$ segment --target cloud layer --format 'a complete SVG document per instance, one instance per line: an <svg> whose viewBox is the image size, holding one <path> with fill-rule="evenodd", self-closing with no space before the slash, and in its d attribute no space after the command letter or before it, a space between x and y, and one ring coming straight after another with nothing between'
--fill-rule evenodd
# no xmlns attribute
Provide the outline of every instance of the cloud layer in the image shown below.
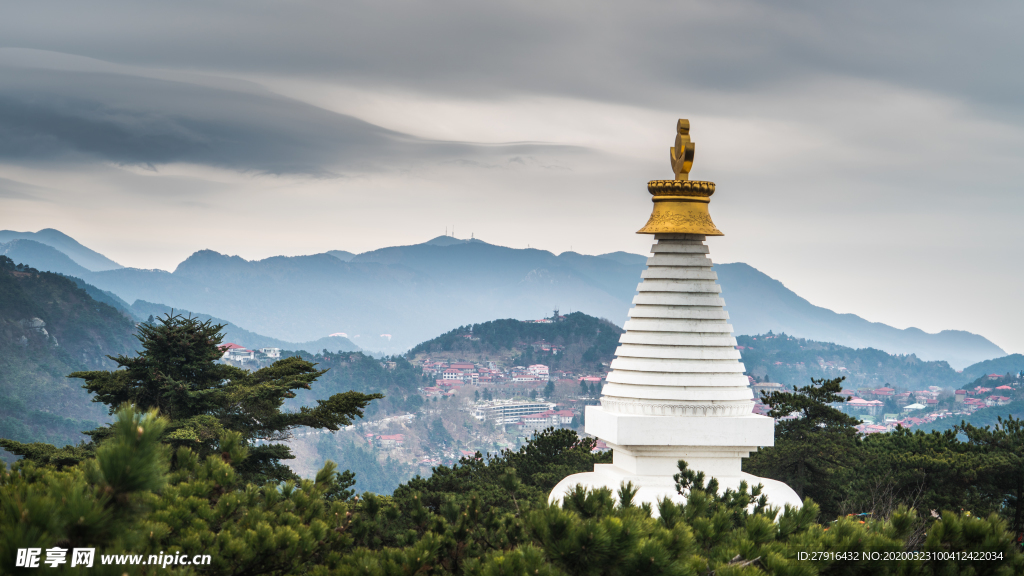
<svg viewBox="0 0 1024 576"><path fill-rule="evenodd" d="M161 164L184 163L271 174L337 175L338 170L378 171L398 169L430 161L483 158L500 154L529 154L544 147L524 144L482 148L468 143L431 141L388 130L353 117L329 111L252 87L240 90L121 73L12 67L0 68L5 80L0 86L0 161L27 162L111 162L117 164L157 166Z"/></svg>

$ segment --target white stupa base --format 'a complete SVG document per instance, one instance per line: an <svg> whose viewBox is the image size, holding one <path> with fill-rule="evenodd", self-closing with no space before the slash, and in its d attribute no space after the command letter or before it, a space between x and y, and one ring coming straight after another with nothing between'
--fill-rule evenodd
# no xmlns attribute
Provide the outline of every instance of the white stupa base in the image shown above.
<svg viewBox="0 0 1024 576"><path fill-rule="evenodd" d="M672 475L645 476L633 474L612 464L597 464L594 472L576 474L567 477L557 484L549 498L550 503L560 504L564 496L579 484L588 489L609 488L617 502L617 493L622 484L628 482L639 488L633 499L635 505L650 503L654 517L658 517L658 502L667 497L677 503L683 504L686 499L677 493ZM759 484L763 486L762 493L767 496L769 505L781 509L787 504L797 508L802 507L802 502L793 489L784 483L739 472L738 475L724 476L715 476L719 483L719 493L729 488L737 491L742 481L746 481L749 489Z"/></svg>
<svg viewBox="0 0 1024 576"><path fill-rule="evenodd" d="M639 490L634 498L634 504L650 503L656 516L658 502L666 497L681 504L685 499L677 493L673 476L678 472L678 461L685 461L689 469L705 473L705 482L713 478L718 480L720 493L726 489L738 490L741 482L746 481L749 490L761 483L762 493L768 497L769 505L780 508L787 504L800 508L802 501L789 486L779 481L756 477L742 471L742 460L761 446L774 446L774 420L768 417L752 414L732 416L660 416L616 413L601 406L587 406L586 411L586 431L605 440L613 452L613 464L596 464L594 472L572 475L562 480L551 493L549 502L558 502L579 483L589 489L608 487L615 495L623 483L632 482Z"/></svg>

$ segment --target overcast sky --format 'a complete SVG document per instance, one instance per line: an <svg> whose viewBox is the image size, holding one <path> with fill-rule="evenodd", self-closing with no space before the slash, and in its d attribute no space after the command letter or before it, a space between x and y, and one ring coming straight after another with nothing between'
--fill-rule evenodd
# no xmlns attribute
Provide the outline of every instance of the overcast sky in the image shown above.
<svg viewBox="0 0 1024 576"><path fill-rule="evenodd" d="M981 333L1010 352L1024 352L1024 225L1024 76L1022 72L1024 5L1018 2L537 2L131 2L39 2L5 5L0 35L0 230L58 229L126 266L172 269L192 252L206 248L251 259L343 249L355 252L423 241L449 231L503 245L595 254L619 250L646 253L651 237L634 235L651 213L646 181L673 177L667 157L677 117L689 118L697 148L692 177L719 185L709 209L725 237L709 240L715 262L748 262L818 305L903 328L960 329Z"/></svg>

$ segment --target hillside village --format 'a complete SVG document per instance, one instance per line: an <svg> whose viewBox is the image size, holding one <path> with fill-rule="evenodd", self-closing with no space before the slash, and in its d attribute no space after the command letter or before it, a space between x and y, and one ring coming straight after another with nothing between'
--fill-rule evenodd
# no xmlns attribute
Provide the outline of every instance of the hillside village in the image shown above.
<svg viewBox="0 0 1024 576"><path fill-rule="evenodd" d="M372 358L359 353L321 353L309 357L328 368L340 360L345 365L358 361L385 374L405 373L405 389L385 391L391 402L399 394L414 392L415 402L406 397L405 407L393 406L341 431L335 442L366 451L400 478L414 474L429 475L433 466L452 464L463 458L519 447L534 434L546 428L571 428L584 435L585 406L597 404L612 357L609 353L589 363L566 359L567 342L554 338L519 340L509 347L490 346L488 327L470 326L417 347L421 351L407 359L399 357ZM979 410L1024 399L1022 375L989 374L959 389L938 385L915 386L921 379L912 372L902 382L880 386L848 386L840 393L849 400L835 406L862 421L858 429L863 435L893 431L896 427L913 428L940 422L956 423ZM833 345L798 340L784 335L741 336L738 347L746 362L750 357L748 381L755 396L754 413L767 415L770 408L761 401L763 393L791 391L796 383L769 382L767 373L757 374L765 359L754 355L755 345L764 351L766 342L779 341L785 346L799 341L801 349L811 350L811 357L786 357L768 362L776 373L786 374L782 369L799 372L803 378L844 376L862 383L881 378L864 374L864 358L854 357L850 367L828 352ZM290 352L275 348L247 349L235 343L223 344L225 362L251 369L267 366ZM551 328L567 319L556 312L552 317L531 321L500 321L526 325L547 325ZM885 355L879 365L884 367L886 359L917 367L915 360ZM842 354L878 355L878 351L843 349ZM936 381L946 385L949 375L942 371ZM295 442L300 446L309 439L298 437ZM311 456L311 469L321 458ZM578 342L567 347L580 352ZM602 441L594 450L607 450ZM534 362L520 363L526 357Z"/></svg>

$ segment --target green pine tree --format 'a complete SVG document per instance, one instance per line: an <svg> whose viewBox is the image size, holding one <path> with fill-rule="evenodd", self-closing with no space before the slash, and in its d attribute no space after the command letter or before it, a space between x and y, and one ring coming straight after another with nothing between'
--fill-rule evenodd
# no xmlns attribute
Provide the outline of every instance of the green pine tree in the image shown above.
<svg viewBox="0 0 1024 576"><path fill-rule="evenodd" d="M288 439L292 430L301 427L336 430L362 415L367 404L383 395L352 392L339 393L293 412L281 411L284 401L295 396L295 390L308 390L323 371L316 370L313 363L293 357L280 360L268 367L252 372L217 362L223 355L221 348L223 326L189 317L168 314L153 325L140 324L138 337L143 349L136 355L111 357L121 369L109 371L75 372L68 377L85 379L84 388L95 395L94 400L108 405L112 414L123 404L130 404L141 410L156 410L169 421L162 439L174 448L189 447L202 458L218 452L220 439L228 431L239 433L249 452L239 469L245 478L255 481L293 479L295 475L280 461L293 458L290 449L279 441ZM93 439L91 446L59 449L2 440L0 444L9 451L39 461L68 465L78 461L114 431L110 426L87 432Z"/></svg>
<svg viewBox="0 0 1024 576"><path fill-rule="evenodd" d="M773 392L764 395L763 400L770 407L769 416L776 418L775 435L775 446L760 449L744 462L744 470L754 475L779 480L789 485L801 498L810 497L819 504L826 515L833 516L840 513L840 502L846 497L849 470L862 464L857 458L859 443L856 428L857 420L832 406L847 400L839 395L844 377L830 380L812 379L812 385L797 388L792 392Z"/></svg>
<svg viewBox="0 0 1024 576"><path fill-rule="evenodd" d="M966 445L975 457L975 468L978 482L1004 504L1014 532L1024 535L1024 421L1008 416L1005 420L999 417L997 426L980 428L964 423L955 427L956 431L966 436Z"/></svg>

